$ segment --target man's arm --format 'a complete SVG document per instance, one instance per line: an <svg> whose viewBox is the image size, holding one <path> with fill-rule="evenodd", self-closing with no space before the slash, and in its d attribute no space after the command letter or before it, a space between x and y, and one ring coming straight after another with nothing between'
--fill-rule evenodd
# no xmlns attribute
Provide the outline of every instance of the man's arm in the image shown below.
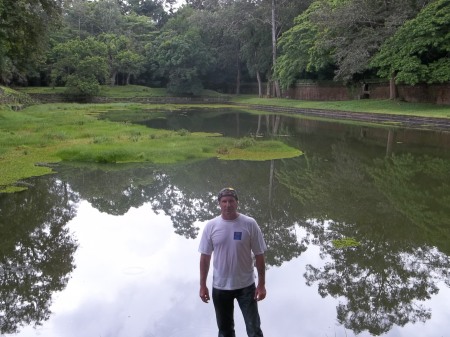
<svg viewBox="0 0 450 337"><path fill-rule="evenodd" d="M201 254L200 259L200 290L199 294L202 301L206 303L210 300L209 292L208 288L206 284L208 274L210 265L211 255Z"/></svg>
<svg viewBox="0 0 450 337"><path fill-rule="evenodd" d="M264 299L266 297L265 280L265 259L264 254L258 254L260 255L255 255L255 263L257 271L258 277L258 283L256 289L255 295L255 299L259 301Z"/></svg>

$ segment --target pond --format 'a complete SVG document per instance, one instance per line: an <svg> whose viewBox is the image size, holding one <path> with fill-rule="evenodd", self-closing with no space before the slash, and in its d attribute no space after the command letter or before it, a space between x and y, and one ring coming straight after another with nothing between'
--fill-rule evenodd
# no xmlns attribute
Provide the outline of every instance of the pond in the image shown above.
<svg viewBox="0 0 450 337"><path fill-rule="evenodd" d="M219 213L215 195L222 187L233 186L238 190L240 211L254 217L261 227L269 249L266 255L267 298L259 304L263 330L266 336L303 337L394 336L444 336L450 329L448 306L450 299L450 133L347 124L282 116L259 116L228 110L215 111L172 112L157 120L143 119L136 121L152 127L197 131L220 132L227 136L275 137L304 152L298 158L258 162L209 160L172 165L57 165L55 174L29 180L30 188L24 192L0 195L0 332L5 336L83 337L90 336L135 337L209 337L217 335L212 303L206 304L199 299L199 235L206 221ZM238 307L235 313L237 337L247 335Z"/></svg>

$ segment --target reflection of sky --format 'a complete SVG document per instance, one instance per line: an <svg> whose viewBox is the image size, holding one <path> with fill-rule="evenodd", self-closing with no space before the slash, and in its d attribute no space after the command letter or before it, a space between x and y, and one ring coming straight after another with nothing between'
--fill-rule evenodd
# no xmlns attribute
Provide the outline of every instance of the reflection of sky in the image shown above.
<svg viewBox="0 0 450 337"><path fill-rule="evenodd" d="M48 337L210 337L217 335L212 302L206 305L198 299L199 269L198 239L190 240L174 234L170 218L155 214L149 206L133 209L123 216L119 217L101 213L84 202L79 205L78 214L69 225L79 244L75 257L76 268L65 290L54 295L51 318L37 329L24 328L19 337L39 336ZM336 305L338 300L328 297L322 299L317 292L317 287L306 287L303 276L306 264L321 265L317 247L310 247L300 258L278 267L271 267L267 272L267 299L259 303L264 335L275 337L355 336L353 332L346 330L336 322ZM443 285L438 295L424 305L432 308L432 318L425 323L409 324L403 328L394 328L385 336L394 337L428 337L443 336L448 329L449 315L445 305L450 297L450 290ZM240 312L236 305L236 331L238 337L246 335ZM370 336L365 332L357 336Z"/></svg>

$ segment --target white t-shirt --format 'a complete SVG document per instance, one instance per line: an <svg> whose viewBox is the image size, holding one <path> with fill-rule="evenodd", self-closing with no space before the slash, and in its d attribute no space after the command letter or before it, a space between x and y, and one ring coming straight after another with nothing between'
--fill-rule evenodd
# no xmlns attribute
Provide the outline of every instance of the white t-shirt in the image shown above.
<svg viewBox="0 0 450 337"><path fill-rule="evenodd" d="M214 252L213 263L213 287L218 289L227 290L232 290L244 288L251 285L255 282L254 265L252 253L255 255L263 254L267 249L266 245L259 227L254 219L240 213L237 218L233 220L224 220L221 215L207 222L203 231L199 247L199 252L203 254L210 255Z"/></svg>

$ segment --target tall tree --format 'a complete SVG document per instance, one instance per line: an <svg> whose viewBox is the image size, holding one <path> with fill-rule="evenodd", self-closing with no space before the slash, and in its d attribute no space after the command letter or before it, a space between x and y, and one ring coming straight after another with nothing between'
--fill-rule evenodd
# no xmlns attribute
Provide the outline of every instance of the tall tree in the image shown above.
<svg viewBox="0 0 450 337"><path fill-rule="evenodd" d="M127 37L123 35L109 34L103 34L99 36L99 40L103 42L107 48L107 57L109 69L109 84L112 86L116 84L117 76L120 70L120 66L119 55L124 52L128 51L130 45L130 41Z"/></svg>
<svg viewBox="0 0 450 337"><path fill-rule="evenodd" d="M329 1L322 1L322 5L313 19L323 33L321 41L323 49L331 50L336 65L335 80L351 81L355 75L362 74L370 68L369 64L371 57L377 53L382 43L395 33L397 29L403 25L405 21L416 16L426 3L433 0L401 0L395 1L371 0Z"/></svg>
<svg viewBox="0 0 450 337"><path fill-rule="evenodd" d="M175 0L120 0L119 3L121 7L124 14L129 14L133 13L151 18L157 27L161 27L166 23L170 16L173 12L173 7L177 1Z"/></svg>
<svg viewBox="0 0 450 337"><path fill-rule="evenodd" d="M430 4L419 13L417 17L407 22L397 31L395 35L386 41L382 46L380 52L376 55L372 61L372 65L379 68L378 75L384 78L388 78L392 82L414 85L418 83L440 83L450 81L450 0L438 0ZM391 99L396 98L396 91L391 90ZM390 88L395 88L394 84Z"/></svg>
<svg viewBox="0 0 450 337"><path fill-rule="evenodd" d="M0 83L8 83L15 77L24 79L24 74L34 68L42 61L45 50L49 32L59 21L61 14L61 1L57 0L2 0L0 3Z"/></svg>
<svg viewBox="0 0 450 337"><path fill-rule="evenodd" d="M317 75L324 69L329 68L333 63L333 61L330 50L321 48L321 34L323 34L316 23L313 22L312 17L321 6L320 2L316 1L304 12L295 19L295 25L282 35L279 41L279 46L281 53L275 68L277 79L278 77L283 88L287 88L293 84L301 76L305 77L308 73Z"/></svg>
<svg viewBox="0 0 450 337"><path fill-rule="evenodd" d="M194 29L189 29L183 33L175 30L169 30L162 33L150 47L150 55L156 63L157 68L168 80L167 87L168 91L177 94L188 94L199 95L203 89L201 77L207 72L213 61L212 55L202 40L198 30Z"/></svg>
<svg viewBox="0 0 450 337"><path fill-rule="evenodd" d="M258 84L258 93L259 97L263 97L262 79L269 77L272 63L272 51L270 27L267 25L261 24L262 18L260 17L261 11L258 11L257 8L251 7L253 14L249 15L250 10L240 12L245 14L245 24L238 32L241 42L240 51L242 60L246 65L250 75L256 77Z"/></svg>
<svg viewBox="0 0 450 337"><path fill-rule="evenodd" d="M52 72L53 84L65 84L69 93L78 96L91 96L97 94L99 90L99 84L104 84L108 74L108 65L107 61L108 49L106 44L97 40L93 36L83 40L77 38L57 45L53 50L53 57L55 61Z"/></svg>
<svg viewBox="0 0 450 337"><path fill-rule="evenodd" d="M270 80L273 85L273 94L277 97L281 97L281 91L280 84L275 72L278 56L278 40L283 33L292 27L295 17L303 12L308 7L312 0L294 1L296 0L263 0L259 2L261 8L266 14L265 23L271 27L272 65Z"/></svg>
<svg viewBox="0 0 450 337"><path fill-rule="evenodd" d="M423 6L432 0L401 0L395 1L373 0L316 0L306 13L296 19L296 24L280 43L284 54L281 67L276 71L281 75L285 85L290 83L304 71L318 71L334 65L335 70L334 79L341 81L352 81L358 76L364 76L371 69L370 60L378 51L383 42L395 33L398 28L402 26L405 21L416 16Z"/></svg>

